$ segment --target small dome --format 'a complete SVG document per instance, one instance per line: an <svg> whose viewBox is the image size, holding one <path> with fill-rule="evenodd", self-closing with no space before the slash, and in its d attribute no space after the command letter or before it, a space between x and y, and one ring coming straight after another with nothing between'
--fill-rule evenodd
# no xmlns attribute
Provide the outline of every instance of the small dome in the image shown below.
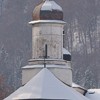
<svg viewBox="0 0 100 100"><path fill-rule="evenodd" d="M35 8L33 12L33 20L63 20L63 12L61 7L53 1L45 0L43 0L42 3L35 7Z"/></svg>

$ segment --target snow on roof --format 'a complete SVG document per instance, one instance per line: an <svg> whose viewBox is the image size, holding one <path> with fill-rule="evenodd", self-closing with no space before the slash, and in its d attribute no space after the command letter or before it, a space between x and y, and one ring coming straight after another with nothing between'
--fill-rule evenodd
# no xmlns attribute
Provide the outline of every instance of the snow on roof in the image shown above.
<svg viewBox="0 0 100 100"><path fill-rule="evenodd" d="M66 22L58 20L35 20L37 21L33 21L29 22L29 24L33 24L40 23L57 23L62 24L66 24Z"/></svg>
<svg viewBox="0 0 100 100"><path fill-rule="evenodd" d="M62 8L57 4L53 1L46 0L41 9L42 10L50 10L50 11L54 10L58 10L62 11Z"/></svg>
<svg viewBox="0 0 100 100"><path fill-rule="evenodd" d="M62 68L62 69L66 68L70 68L70 66L68 65L48 65L47 63L46 68ZM44 68L44 65L28 65L22 68L24 69L29 68L29 69L34 68Z"/></svg>
<svg viewBox="0 0 100 100"><path fill-rule="evenodd" d="M67 50L64 48L63 49L63 54L67 54L71 55L71 53Z"/></svg>
<svg viewBox="0 0 100 100"><path fill-rule="evenodd" d="M87 91L91 91L89 92L93 91L100 94L100 89L90 89Z"/></svg>
<svg viewBox="0 0 100 100"><path fill-rule="evenodd" d="M75 83L72 83L72 87L75 88L80 88L84 90L87 90L85 88Z"/></svg>
<svg viewBox="0 0 100 100"><path fill-rule="evenodd" d="M72 87L80 87L78 84L74 83L72 83Z"/></svg>
<svg viewBox="0 0 100 100"><path fill-rule="evenodd" d="M91 100L100 100L100 89L89 89L85 96Z"/></svg>
<svg viewBox="0 0 100 100"><path fill-rule="evenodd" d="M61 99L76 100L90 100L88 99L73 89L64 84L59 80L46 68L43 69L24 86L20 88L8 97L5 99L3 100L12 100L19 99L17 100L22 99Z"/></svg>

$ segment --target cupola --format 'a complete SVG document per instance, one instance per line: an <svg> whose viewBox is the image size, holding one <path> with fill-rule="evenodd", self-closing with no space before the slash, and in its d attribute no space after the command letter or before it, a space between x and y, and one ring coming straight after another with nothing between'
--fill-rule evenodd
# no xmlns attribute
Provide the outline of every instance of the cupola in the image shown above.
<svg viewBox="0 0 100 100"><path fill-rule="evenodd" d="M43 0L40 4L36 6L33 12L33 19L34 21L39 20L63 20L63 11L61 7L55 2L51 0L52 1L48 0Z"/></svg>

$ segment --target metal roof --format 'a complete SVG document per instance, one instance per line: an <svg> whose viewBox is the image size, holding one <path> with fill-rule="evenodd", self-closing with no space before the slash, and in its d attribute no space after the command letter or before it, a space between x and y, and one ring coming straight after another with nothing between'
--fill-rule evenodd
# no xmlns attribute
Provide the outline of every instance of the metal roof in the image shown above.
<svg viewBox="0 0 100 100"><path fill-rule="evenodd" d="M45 0L47 1L44 1L37 6L35 8L33 12L33 20L63 20L63 12L61 7L53 1Z"/></svg>
<svg viewBox="0 0 100 100"><path fill-rule="evenodd" d="M89 89L85 96L91 100L100 100L100 89Z"/></svg>
<svg viewBox="0 0 100 100"><path fill-rule="evenodd" d="M90 100L88 99L76 91L72 88L64 84L59 80L46 68L44 68L24 86L20 88L8 97L5 99L3 100L16 100L16 99L18 100L23 99L21 100L28 99L58 99L73 100Z"/></svg>

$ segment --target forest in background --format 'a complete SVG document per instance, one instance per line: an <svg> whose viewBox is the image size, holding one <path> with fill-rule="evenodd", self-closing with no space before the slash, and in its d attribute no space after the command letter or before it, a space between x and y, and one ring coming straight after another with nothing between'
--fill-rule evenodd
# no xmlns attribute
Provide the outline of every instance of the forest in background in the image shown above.
<svg viewBox="0 0 100 100"><path fill-rule="evenodd" d="M64 16L64 21L67 22L65 28L64 43L64 47L70 51L72 55L72 61L73 77L73 81L78 84L85 87L86 88L100 88L100 0L54 0L63 8ZM0 0L0 99L4 98L5 97L18 88L21 84L21 67L26 66L24 65L28 64L28 60L31 59L31 54L32 50L31 43L32 39L31 32L31 26L27 23L32 20L32 13L34 8L41 0Z"/></svg>

